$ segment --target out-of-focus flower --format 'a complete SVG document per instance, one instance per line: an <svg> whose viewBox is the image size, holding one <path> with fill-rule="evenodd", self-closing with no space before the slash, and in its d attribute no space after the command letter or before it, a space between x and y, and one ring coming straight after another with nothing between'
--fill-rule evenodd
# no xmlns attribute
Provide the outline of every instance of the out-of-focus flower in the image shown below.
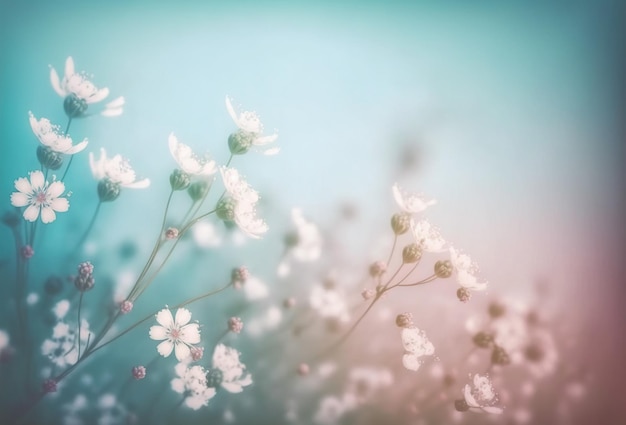
<svg viewBox="0 0 626 425"><path fill-rule="evenodd" d="M118 154L108 159L105 149L101 147L100 159L95 160L93 153L89 153L89 160L92 173L95 179L101 181L106 180L115 185L127 188L146 188L151 184L148 178L137 181L136 175L128 160Z"/></svg>
<svg viewBox="0 0 626 425"><path fill-rule="evenodd" d="M226 221L235 222L244 234L254 238L258 238L268 230L267 224L261 219L256 217L256 204L259 199L258 193L253 189L249 185L236 169L232 168L222 167L220 171L225 188L227 192L227 196L221 199L216 208L218 217Z"/></svg>
<svg viewBox="0 0 626 425"><path fill-rule="evenodd" d="M41 346L41 353L45 356L57 367L62 368L75 364L78 360L78 341L76 329L64 322L60 321L53 327L51 337L44 340ZM80 342L81 346L87 343L93 335L91 334L89 324L85 319L81 319Z"/></svg>
<svg viewBox="0 0 626 425"><path fill-rule="evenodd" d="M66 212L69 208L69 203L67 199L60 196L65 191L65 185L59 181L55 181L49 184L45 179L42 171L36 170L29 174L30 180L26 178L20 178L15 181L15 187L18 191L11 194L11 202L14 207L23 207L28 206L23 213L23 217L28 221L32 222L36 221L41 211L41 219L43 223L52 223L56 218L55 212Z"/></svg>
<svg viewBox="0 0 626 425"><path fill-rule="evenodd" d="M358 402L363 403L369 400L379 391L392 385L393 381L393 376L389 370L384 368L356 367L350 370L348 383L347 392L353 396Z"/></svg>
<svg viewBox="0 0 626 425"><path fill-rule="evenodd" d="M476 408L492 414L498 414L502 413L503 409L493 405L498 401L491 382L487 376L481 376L475 373L472 384L474 385L466 384L464 388L464 400L469 408Z"/></svg>
<svg viewBox="0 0 626 425"><path fill-rule="evenodd" d="M466 254L463 253L452 247L449 249L450 253L450 260L456 273L458 283L464 288L470 290L481 291L487 288L487 282L479 282L476 276L479 270L477 264L471 260L471 258Z"/></svg>
<svg viewBox="0 0 626 425"><path fill-rule="evenodd" d="M215 386L219 385L229 392L234 393L242 392L244 387L252 384L252 379L250 374L245 372L245 365L239 361L239 352L235 349L219 343L215 348L213 355L212 362L213 370L210 372L219 371L219 377L212 375L213 379L218 378L219 384L214 381Z"/></svg>
<svg viewBox="0 0 626 425"><path fill-rule="evenodd" d="M173 133L171 133L168 141L170 152L181 170L192 176L208 176L216 173L217 169L215 161L207 157L199 158L194 153L189 146L178 141L178 140Z"/></svg>
<svg viewBox="0 0 626 425"><path fill-rule="evenodd" d="M319 285L317 285L312 288L309 298L309 305L323 318L332 319L336 319L340 322L347 323L350 317L348 306L342 294L333 288L329 288Z"/></svg>
<svg viewBox="0 0 626 425"><path fill-rule="evenodd" d="M423 251L432 252L443 252L446 242L441 236L438 229L431 225L430 221L424 220L419 220L421 221L411 223L411 228L416 242Z"/></svg>
<svg viewBox="0 0 626 425"><path fill-rule="evenodd" d="M430 206L436 204L436 200L427 200L422 195L410 193L403 190L399 187L398 183L395 183L392 187L393 196L400 209L406 213L415 214L422 212Z"/></svg>
<svg viewBox="0 0 626 425"><path fill-rule="evenodd" d="M209 400L215 396L216 392L215 388L209 387L207 385L206 370L200 366L196 365L189 367L186 362L181 362L176 365L175 370L177 377L171 381L171 386L174 391L185 396L185 405L193 410L197 410L203 406L208 405Z"/></svg>
<svg viewBox="0 0 626 425"><path fill-rule="evenodd" d="M300 208L293 208L291 212L291 216L295 229L291 232L287 234L285 238L286 250L285 256L278 267L278 276L285 276L290 273L289 256L299 262L312 262L318 259L321 255L322 241L321 233L316 225L312 222L306 220Z"/></svg>
<svg viewBox="0 0 626 425"><path fill-rule="evenodd" d="M263 126L257 113L249 111L244 111L238 114L235 110L232 104L231 99L227 96L225 100L227 111L239 129L229 137L229 147L232 154L245 154L252 146L257 147L264 147L273 142L278 138L277 134L263 136ZM272 155L278 153L280 149L276 147L272 148L266 149L261 152L266 155Z"/></svg>
<svg viewBox="0 0 626 425"><path fill-rule="evenodd" d="M141 366L137 366L133 367L131 372L134 379L139 380L144 379L146 376L146 369L145 367L140 365Z"/></svg>
<svg viewBox="0 0 626 425"><path fill-rule="evenodd" d="M356 399L350 393L345 393L341 397L333 396L326 396L321 400L313 419L315 423L326 425L332 425L338 423L342 416L357 407Z"/></svg>
<svg viewBox="0 0 626 425"><path fill-rule="evenodd" d="M536 378L542 378L552 374L556 369L559 358L557 348L552 335L546 330L538 329L533 331L524 347L523 352L527 367Z"/></svg>
<svg viewBox="0 0 626 425"><path fill-rule="evenodd" d="M184 308L179 308L174 319L168 307L159 311L156 315L156 319L159 324L151 327L149 331L150 338L154 340L164 340L157 347L157 351L164 357L168 357L174 349L177 360L181 361L187 358L190 354L190 346L200 342L200 332L198 323L189 323L191 319L191 312Z"/></svg>
<svg viewBox="0 0 626 425"><path fill-rule="evenodd" d="M414 327L402 328L401 335L402 343L404 348L407 353L404 354L402 360L403 365L407 370L417 371L421 365L420 357L434 354L435 349L433 344L428 339L424 331Z"/></svg>
<svg viewBox="0 0 626 425"><path fill-rule="evenodd" d="M46 118L42 118L38 121L30 111L29 113L29 120L33 132L42 144L43 145L49 148L54 152L70 155L75 154L85 149L88 143L86 138L78 144L74 145L70 135L62 134L58 125L52 125L50 121Z"/></svg>
<svg viewBox="0 0 626 425"><path fill-rule="evenodd" d="M252 318L246 323L247 335L255 338L258 337L264 333L277 327L281 323L283 316L281 309L276 306L270 306L264 313Z"/></svg>

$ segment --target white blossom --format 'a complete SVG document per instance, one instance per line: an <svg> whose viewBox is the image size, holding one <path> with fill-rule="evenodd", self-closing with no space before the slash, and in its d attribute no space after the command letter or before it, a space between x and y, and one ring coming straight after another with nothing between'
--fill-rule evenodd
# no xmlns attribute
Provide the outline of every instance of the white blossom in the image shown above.
<svg viewBox="0 0 626 425"><path fill-rule="evenodd" d="M239 357L239 352L235 349L218 343L213 354L212 363L213 369L219 370L222 374L221 387L232 393L238 393L243 391L243 387L252 384L252 379L250 374L245 373L245 365L240 362Z"/></svg>
<svg viewBox="0 0 626 425"><path fill-rule="evenodd" d="M498 401L491 382L487 376L480 376L479 374L475 374L473 380L473 385L466 384L464 388L464 397L465 401L470 408L478 408L488 413L497 414L502 413L503 409L492 405Z"/></svg>
<svg viewBox="0 0 626 425"><path fill-rule="evenodd" d="M424 198L421 194L416 194L407 192L401 189L396 182L392 187L393 196L396 202L402 211L412 214L420 213L430 206L436 204L436 200Z"/></svg>
<svg viewBox="0 0 626 425"><path fill-rule="evenodd" d="M265 146L273 142L278 138L277 134L263 136L263 126L257 113L250 111L243 111L238 114L232 104L231 99L227 96L225 99L227 111L240 131L244 132L246 136L250 138L250 145L257 147ZM279 152L279 148L275 147L261 151L266 155L272 155Z"/></svg>
<svg viewBox="0 0 626 425"><path fill-rule="evenodd" d="M92 173L96 180L100 180L107 179L113 183L128 188L146 188L151 184L148 178L137 181L135 172L130 165L129 161L118 154L110 158L107 157L105 149L101 149L100 159L95 160L93 153L89 153L89 160Z"/></svg>
<svg viewBox="0 0 626 425"><path fill-rule="evenodd" d="M159 340L163 341L157 346L157 351L164 357L168 357L174 350L177 360L182 361L190 355L190 346L200 342L200 332L198 323L189 323L191 319L191 312L184 308L179 308L174 319L168 307L159 311L156 315L156 319L159 324L151 327L149 331L150 338L154 340Z"/></svg>
<svg viewBox="0 0 626 425"><path fill-rule="evenodd" d="M312 289L309 298L309 304L321 317L326 318L337 319L341 322L345 323L349 321L350 318L348 306L342 294L335 289L331 288L327 288L321 285L315 285Z"/></svg>
<svg viewBox="0 0 626 425"><path fill-rule="evenodd" d="M37 120L31 112L29 112L29 121L33 132L42 144L55 152L70 155L75 154L85 149L88 143L86 138L75 146L70 136L66 134L62 134L59 125L54 125L46 118L42 118Z"/></svg>
<svg viewBox="0 0 626 425"><path fill-rule="evenodd" d="M477 264L471 260L471 258L466 254L462 253L453 247L449 248L450 254L450 260L454 268L457 278L458 283L463 287L467 289L479 291L486 289L487 285L487 282L479 282L476 276L479 270Z"/></svg>
<svg viewBox="0 0 626 425"><path fill-rule="evenodd" d="M171 132L168 142L170 151L174 159L177 163L180 169L186 173L193 176L208 176L216 173L217 170L215 161L207 157L202 158L198 158L188 145L181 143Z"/></svg>
<svg viewBox="0 0 626 425"><path fill-rule="evenodd" d="M254 238L258 238L268 230L267 224L261 219L256 217L256 204L259 199L258 193L253 189L249 185L236 169L232 168L222 167L220 170L223 182L229 198L234 204L232 220L236 223L243 233Z"/></svg>
<svg viewBox="0 0 626 425"><path fill-rule="evenodd" d="M100 102L108 96L109 92L108 88L98 89L87 77L84 73L79 74L75 72L73 57L67 57L65 64L65 75L61 81L55 69L51 67L50 77L53 88L62 98L72 94L89 104Z"/></svg>
<svg viewBox="0 0 626 425"><path fill-rule="evenodd" d="M27 178L19 178L14 182L15 187L18 191L11 194L11 202L14 207L23 207L27 206L23 213L23 217L28 221L32 222L36 221L41 211L41 219L43 223L52 223L56 218L55 212L66 212L69 208L69 201L61 196L65 189L65 185L59 181L55 181L51 183L45 181L43 173L37 169L29 174L30 180Z"/></svg>
<svg viewBox="0 0 626 425"><path fill-rule="evenodd" d="M206 370L199 365L189 366L186 360L176 365L175 370L177 377L171 380L171 386L174 391L180 394L185 394L185 405L193 410L197 410L203 406L207 406L209 401L216 394L216 390L207 386Z"/></svg>
<svg viewBox="0 0 626 425"><path fill-rule="evenodd" d="M428 220L421 220L417 222L411 222L411 227L416 243L420 246L423 251L432 252L443 252L446 242L442 237L438 229L433 226Z"/></svg>
<svg viewBox="0 0 626 425"><path fill-rule="evenodd" d="M403 366L407 369L414 371L417 371L421 365L419 358L423 356L433 355L435 350L434 346L428 339L424 331L414 327L410 327L408 328L403 328L401 332L401 337L403 346L406 352L403 356L402 360Z"/></svg>

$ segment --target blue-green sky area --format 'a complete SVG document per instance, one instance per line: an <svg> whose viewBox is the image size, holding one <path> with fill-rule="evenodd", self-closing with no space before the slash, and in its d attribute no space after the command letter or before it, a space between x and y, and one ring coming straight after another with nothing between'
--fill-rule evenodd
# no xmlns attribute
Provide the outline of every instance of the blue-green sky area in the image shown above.
<svg viewBox="0 0 626 425"><path fill-rule="evenodd" d="M94 117L72 123L71 136L89 139L88 153L102 148L128 157L139 175L153 180L150 190L125 191L116 206L106 210L95 236L107 239L103 227L112 226L132 238L141 226L158 227L161 208L169 190L168 176L174 166L166 141L171 132L198 151L207 151L222 164L228 159L227 137L234 127L224 105L225 95L260 114L267 132L278 131L281 153L270 158L252 152L234 162L264 197L261 209L271 228L281 228L291 206L299 206L313 219L327 219L346 201L356 205L363 223L386 223L394 208L390 188L396 180L408 189L424 193L440 201L427 215L447 237L475 256L497 291L524 295L527 281L541 275L552 279L563 301L576 303L581 312L580 321L604 306L598 327L622 318L616 307L624 292L612 285L621 271L624 200L624 84L624 8L617 2L514 2L366 2L213 1L183 2L145 1L2 1L0 7L0 137L2 141L0 195L7 209L14 179L38 167L34 154L37 144L28 124L28 111L65 125L62 100L50 87L49 64L62 74L66 57L73 56L77 69L93 74L94 84L110 88L110 98L125 96L124 115L114 118ZM66 185L72 192L72 212L83 217L60 216L48 234L62 241L63 232L85 225L97 201L85 151L76 158ZM399 163L405 155L417 155L417 168L402 172ZM624 345L617 337L597 341L605 351Z"/></svg>

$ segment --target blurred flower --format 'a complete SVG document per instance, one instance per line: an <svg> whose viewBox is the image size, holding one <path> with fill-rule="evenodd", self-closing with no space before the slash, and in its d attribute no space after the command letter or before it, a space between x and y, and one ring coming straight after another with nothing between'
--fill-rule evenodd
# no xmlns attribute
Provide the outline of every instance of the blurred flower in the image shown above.
<svg viewBox="0 0 626 425"><path fill-rule="evenodd" d="M336 396L326 396L321 401L313 419L315 423L327 425L338 423L342 416L356 407L356 400L351 394L344 394L341 398Z"/></svg>
<svg viewBox="0 0 626 425"><path fill-rule="evenodd" d="M170 152L177 163L181 170L190 175L195 176L206 176L214 174L217 170L215 161L211 160L207 157L201 159L196 156L189 146L182 143L171 133L168 140Z"/></svg>
<svg viewBox="0 0 626 425"><path fill-rule="evenodd" d="M458 283L465 289L480 291L486 289L487 285L487 282L478 282L476 274L479 270L477 265L471 259L467 254L463 254L459 251L452 247L449 249L450 253L450 260L456 273Z"/></svg>
<svg viewBox="0 0 626 425"><path fill-rule="evenodd" d="M428 339L424 331L420 330L416 327L410 327L408 328L403 328L401 332L402 343L404 348L407 353L403 354L402 363L405 368L413 371L417 371L421 365L419 358L423 356L434 354L435 349L433 344Z"/></svg>
<svg viewBox="0 0 626 425"><path fill-rule="evenodd" d="M75 154L85 149L88 143L86 138L81 142L73 146L73 142L70 136L65 134L63 136L60 132L60 127L57 125L52 125L48 119L44 118L37 120L31 112L29 112L29 119L32 130L41 143L49 148L54 152L70 155Z"/></svg>
<svg viewBox="0 0 626 425"><path fill-rule="evenodd" d="M229 146L233 154L242 154L247 152L252 146L259 147L264 146L273 142L278 138L277 134L266 136L262 136L263 130L263 126L257 113L249 111L244 111L238 114L235 110L229 97L225 99L227 111L239 129L240 130L229 137ZM263 151L262 153L268 155L272 155L279 152L279 148L275 147Z"/></svg>
<svg viewBox="0 0 626 425"><path fill-rule="evenodd" d="M426 220L420 220L420 221L411 223L411 228L416 242L423 251L432 252L443 252L446 241L441 236L438 229L432 226L430 222Z"/></svg>
<svg viewBox="0 0 626 425"><path fill-rule="evenodd" d="M348 322L350 317L347 304L342 294L333 288L328 288L321 285L315 285L312 289L309 298L309 304L321 317L329 319L336 319L343 323Z"/></svg>
<svg viewBox="0 0 626 425"><path fill-rule="evenodd" d="M243 391L243 387L252 384L252 379L249 373L244 375L246 366L239 361L239 352L235 349L219 343L215 348L213 355L212 362L213 369L221 371L221 379L220 386L231 393L238 393Z"/></svg>
<svg viewBox="0 0 626 425"><path fill-rule="evenodd" d="M283 316L282 310L276 306L270 306L264 313L252 318L246 323L247 335L254 337L258 337L264 333L275 328L281 323Z"/></svg>
<svg viewBox="0 0 626 425"><path fill-rule="evenodd" d="M493 406L498 401L491 382L487 376L480 376L479 374L475 374L473 380L473 385L466 384L464 388L464 399L469 408L477 408L489 413L498 414L502 413L503 409Z"/></svg>
<svg viewBox="0 0 626 425"><path fill-rule="evenodd" d="M123 158L120 154L116 155L111 158L107 158L105 149L101 148L100 160L95 161L93 153L89 153L89 160L92 173L95 179L100 181L105 179L115 185L128 188L147 188L150 184L149 179L145 179L136 181L136 174L130 165L128 160Z"/></svg>
<svg viewBox="0 0 626 425"><path fill-rule="evenodd" d="M377 392L384 388L391 386L393 382L393 376L389 370L384 368L355 367L350 370L347 391L350 394L359 402L362 403L367 401L373 397Z"/></svg>
<svg viewBox="0 0 626 425"><path fill-rule="evenodd" d="M534 377L541 378L550 375L555 372L559 358L557 348L552 335L547 330L537 329L532 332L524 348L524 357L526 361L526 365Z"/></svg>
<svg viewBox="0 0 626 425"><path fill-rule="evenodd" d="M75 364L78 360L78 348L77 333L74 327L70 327L66 322L58 321L52 329L52 334L51 338L45 339L41 346L41 351L42 355L47 357L56 367L63 368ZM81 346L86 343L92 336L90 330L89 324L85 319L81 319L80 342Z"/></svg>
<svg viewBox="0 0 626 425"><path fill-rule="evenodd" d="M140 365L141 366L137 366L133 367L131 372L134 379L139 380L144 379L146 376L146 369L145 367Z"/></svg>
<svg viewBox="0 0 626 425"><path fill-rule="evenodd" d="M205 369L197 365L189 367L186 362L181 362L176 365L175 370L177 377L171 380L171 388L177 393L185 395L185 405L193 410L197 410L203 406L208 405L209 400L215 396L216 392L215 388L208 387Z"/></svg>
<svg viewBox="0 0 626 425"><path fill-rule="evenodd" d="M234 221L244 234L254 238L258 238L268 230L268 226L263 220L256 217L256 211L255 206L259 199L258 193L253 189L249 185L236 169L232 168L222 167L220 171L224 185L228 195L221 200L216 208L218 217L226 221Z"/></svg>
<svg viewBox="0 0 626 425"><path fill-rule="evenodd" d="M65 189L65 185L59 181L55 181L50 184L45 181L43 173L38 170L29 173L30 181L26 178L20 178L15 181L14 185L18 192L11 193L11 202L14 207L23 207L28 206L23 213L24 219L31 222L36 221L41 211L41 219L43 223L48 223L53 222L56 218L55 212L66 212L69 208L69 203L67 199L60 197Z"/></svg>
<svg viewBox="0 0 626 425"><path fill-rule="evenodd" d="M278 267L278 275L283 277L288 275L290 271L288 256L300 262L311 262L316 260L321 256L322 240L321 235L317 226L312 222L306 221L300 208L293 208L291 212L292 221L295 226L295 230L287 234L285 238L286 248L286 252L285 256Z"/></svg>
<svg viewBox="0 0 626 425"><path fill-rule="evenodd" d="M157 351L164 357L168 357L174 349L177 360L182 361L190 355L190 345L200 343L200 332L198 323L189 323L191 319L191 315L190 311L184 308L179 308L174 319L168 307L159 311L156 315L156 319L159 325L151 327L149 331L150 338L154 340L164 340L157 347Z"/></svg>
<svg viewBox="0 0 626 425"><path fill-rule="evenodd" d="M436 200L427 200L420 195L407 192L401 189L396 182L392 187L393 196L396 202L402 211L412 214L420 213L430 206L436 204Z"/></svg>

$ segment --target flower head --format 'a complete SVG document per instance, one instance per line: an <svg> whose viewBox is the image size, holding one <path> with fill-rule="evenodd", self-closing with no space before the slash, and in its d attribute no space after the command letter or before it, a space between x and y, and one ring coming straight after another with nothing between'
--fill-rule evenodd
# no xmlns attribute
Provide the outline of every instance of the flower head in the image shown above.
<svg viewBox="0 0 626 425"><path fill-rule="evenodd" d="M257 147L264 146L273 142L279 137L276 133L268 136L263 136L263 126L257 113L249 111L244 111L240 113L236 112L229 97L226 97L226 107L229 114L239 129L240 130L229 137L229 146L233 154L241 154L245 153L253 146ZM270 148L262 152L267 155L272 155L279 152L279 148Z"/></svg>
<svg viewBox="0 0 626 425"><path fill-rule="evenodd" d="M430 206L436 204L436 200L433 199L429 200L425 199L422 195L407 192L401 189L396 182L392 187L393 197L402 211L412 214L420 213Z"/></svg>
<svg viewBox="0 0 626 425"><path fill-rule="evenodd" d="M257 238L268 230L267 224L261 219L256 216L256 204L259 199L258 193L253 189L249 185L236 169L232 168L222 167L220 171L225 188L227 192L228 196L222 199L217 207L219 217L227 221L234 221L243 232L250 237Z"/></svg>
<svg viewBox="0 0 626 425"><path fill-rule="evenodd" d="M489 413L498 414L502 413L503 409L492 405L498 401L491 382L487 376L480 376L479 374L475 374L473 380L473 385L466 384L464 388L464 400L469 408L477 408Z"/></svg>
<svg viewBox="0 0 626 425"><path fill-rule="evenodd" d="M65 184L59 181L55 181L49 184L44 178L43 172L37 170L30 173L28 178L20 178L15 181L15 187L18 191L11 194L11 202L14 207L27 207L23 213L23 217L28 221L32 222L36 221L41 211L41 219L43 223L48 223L53 222L56 218L55 212L66 212L69 208L69 203L67 199L60 196L65 190Z"/></svg>
<svg viewBox="0 0 626 425"><path fill-rule="evenodd" d="M54 125L46 118L36 119L32 112L29 112L29 120L33 132L42 144L50 149L54 152L71 155L84 150L88 143L86 138L78 144L74 145L70 135L62 134L59 125Z"/></svg>
<svg viewBox="0 0 626 425"><path fill-rule="evenodd" d="M243 391L243 387L252 384L252 379L250 374L245 374L245 365L240 362L239 357L239 352L235 349L222 344L218 344L215 349L212 360L213 369L221 372L221 387L232 393L238 393Z"/></svg>
<svg viewBox="0 0 626 425"><path fill-rule="evenodd" d="M197 410L203 406L208 405L209 400L215 396L216 392L215 388L209 387L207 385L206 371L203 367L196 365L189 367L186 362L182 362L176 365L175 370L177 377L171 381L172 389L176 392L185 395L185 405L193 410Z"/></svg>
<svg viewBox="0 0 626 425"><path fill-rule="evenodd" d="M207 157L202 158L198 158L194 153L189 146L182 143L171 133L168 140L170 152L177 163L181 170L190 175L195 176L206 176L215 174L217 170L215 161L211 160Z"/></svg>
<svg viewBox="0 0 626 425"><path fill-rule="evenodd" d="M433 354L435 349L433 344L428 339L425 332L413 326L414 327L406 327L402 329L401 335L403 347L407 353L404 354L402 361L405 368L416 372L422 364L419 360L420 357Z"/></svg>
<svg viewBox="0 0 626 425"><path fill-rule="evenodd" d="M432 226L430 222L426 220L419 220L421 221L411 223L411 227L416 243L420 246L423 251L432 252L443 252L446 241L441 236L438 229L436 227Z"/></svg>
<svg viewBox="0 0 626 425"><path fill-rule="evenodd" d="M164 357L168 357L174 349L177 360L182 361L190 355L190 346L200 342L200 332L198 323L189 323L191 319L191 312L183 307L178 309L174 318L168 307L159 311L156 315L156 319L159 325L151 327L149 331L150 338L154 340L164 340L157 347L157 351Z"/></svg>
<svg viewBox="0 0 626 425"><path fill-rule="evenodd" d="M479 270L477 264L471 260L471 258L466 254L464 254L452 247L449 249L450 253L450 260L456 273L458 282L464 289L479 291L486 289L487 285L487 282L479 282L476 275Z"/></svg>
<svg viewBox="0 0 626 425"><path fill-rule="evenodd" d="M90 165L94 178L99 181L106 180L115 185L128 188L147 188L150 184L149 179L136 180L136 175L129 163L129 161L118 154L110 158L107 157L106 152L102 147L101 152L100 159L95 160L93 153L89 154Z"/></svg>

